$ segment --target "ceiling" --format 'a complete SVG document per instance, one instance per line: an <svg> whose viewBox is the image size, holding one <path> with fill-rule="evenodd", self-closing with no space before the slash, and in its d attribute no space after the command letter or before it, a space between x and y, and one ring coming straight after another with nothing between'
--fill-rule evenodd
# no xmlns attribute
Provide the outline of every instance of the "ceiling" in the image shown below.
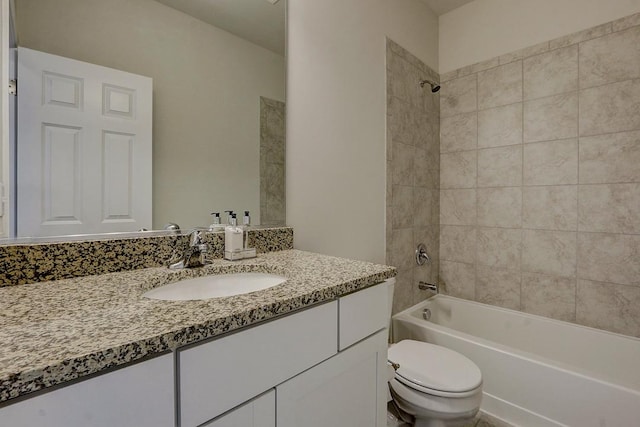
<svg viewBox="0 0 640 427"><path fill-rule="evenodd" d="M421 0L426 4L439 16L473 1L474 0Z"/></svg>
<svg viewBox="0 0 640 427"><path fill-rule="evenodd" d="M279 54L284 55L285 45L285 1L279 1L274 5L266 0L182 0L156 0L159 2L233 34Z"/></svg>

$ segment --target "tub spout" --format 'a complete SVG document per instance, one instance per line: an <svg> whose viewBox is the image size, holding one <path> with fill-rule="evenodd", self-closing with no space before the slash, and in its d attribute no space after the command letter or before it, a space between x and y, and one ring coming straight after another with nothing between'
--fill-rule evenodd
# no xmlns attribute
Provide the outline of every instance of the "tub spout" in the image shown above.
<svg viewBox="0 0 640 427"><path fill-rule="evenodd" d="M420 290L427 290L435 293L439 293L439 288L438 284L433 284L422 281L420 281L418 286Z"/></svg>

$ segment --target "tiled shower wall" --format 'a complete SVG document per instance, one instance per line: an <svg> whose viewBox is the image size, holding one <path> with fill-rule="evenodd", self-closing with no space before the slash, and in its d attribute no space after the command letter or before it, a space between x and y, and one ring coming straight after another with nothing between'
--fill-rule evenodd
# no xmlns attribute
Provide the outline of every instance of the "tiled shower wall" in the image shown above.
<svg viewBox="0 0 640 427"><path fill-rule="evenodd" d="M440 279L451 295L640 337L640 15L636 15L464 68L443 76L441 103Z"/></svg>
<svg viewBox="0 0 640 427"><path fill-rule="evenodd" d="M387 157L386 262L398 268L394 299L394 312L404 309L431 295L428 291L419 291L418 281L436 282L437 278L439 255L438 231L439 227L439 95L431 93L430 87L420 88L419 81L423 79L438 81L439 76L416 57L392 41L387 39ZM430 264L418 267L415 262L415 249L418 243L424 243L432 260Z"/></svg>
<svg viewBox="0 0 640 427"><path fill-rule="evenodd" d="M284 102L274 100L264 97L260 97L260 226L284 226L286 222L285 167L285 130L286 110Z"/></svg>

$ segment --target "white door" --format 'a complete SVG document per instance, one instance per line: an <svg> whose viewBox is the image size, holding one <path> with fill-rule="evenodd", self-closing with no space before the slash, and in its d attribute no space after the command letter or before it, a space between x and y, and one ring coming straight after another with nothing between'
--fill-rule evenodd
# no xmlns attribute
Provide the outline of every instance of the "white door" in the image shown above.
<svg viewBox="0 0 640 427"><path fill-rule="evenodd" d="M0 90L0 238L9 236L10 215L8 194L9 196L9 189L8 187L10 172L9 139L9 96L8 89L10 58L9 25L9 0L0 0L0 82L2 82L2 86Z"/></svg>
<svg viewBox="0 0 640 427"><path fill-rule="evenodd" d="M19 237L133 231L152 227L152 80L146 77L24 48L18 48L18 114L17 179L18 198L17 213L17 233Z"/></svg>

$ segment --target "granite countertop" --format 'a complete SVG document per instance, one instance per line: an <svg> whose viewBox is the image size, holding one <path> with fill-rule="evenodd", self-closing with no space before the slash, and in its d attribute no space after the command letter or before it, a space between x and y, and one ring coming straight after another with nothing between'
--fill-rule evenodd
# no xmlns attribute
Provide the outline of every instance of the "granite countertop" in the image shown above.
<svg viewBox="0 0 640 427"><path fill-rule="evenodd" d="M140 359L281 315L358 290L395 276L395 268L294 250L260 254L256 259L231 262L220 259L200 269L172 270L161 267L0 288L0 402ZM264 290L237 296L197 301L164 301L142 298L142 294L149 289L186 278L223 272L253 272L275 273L287 277L286 283Z"/></svg>

